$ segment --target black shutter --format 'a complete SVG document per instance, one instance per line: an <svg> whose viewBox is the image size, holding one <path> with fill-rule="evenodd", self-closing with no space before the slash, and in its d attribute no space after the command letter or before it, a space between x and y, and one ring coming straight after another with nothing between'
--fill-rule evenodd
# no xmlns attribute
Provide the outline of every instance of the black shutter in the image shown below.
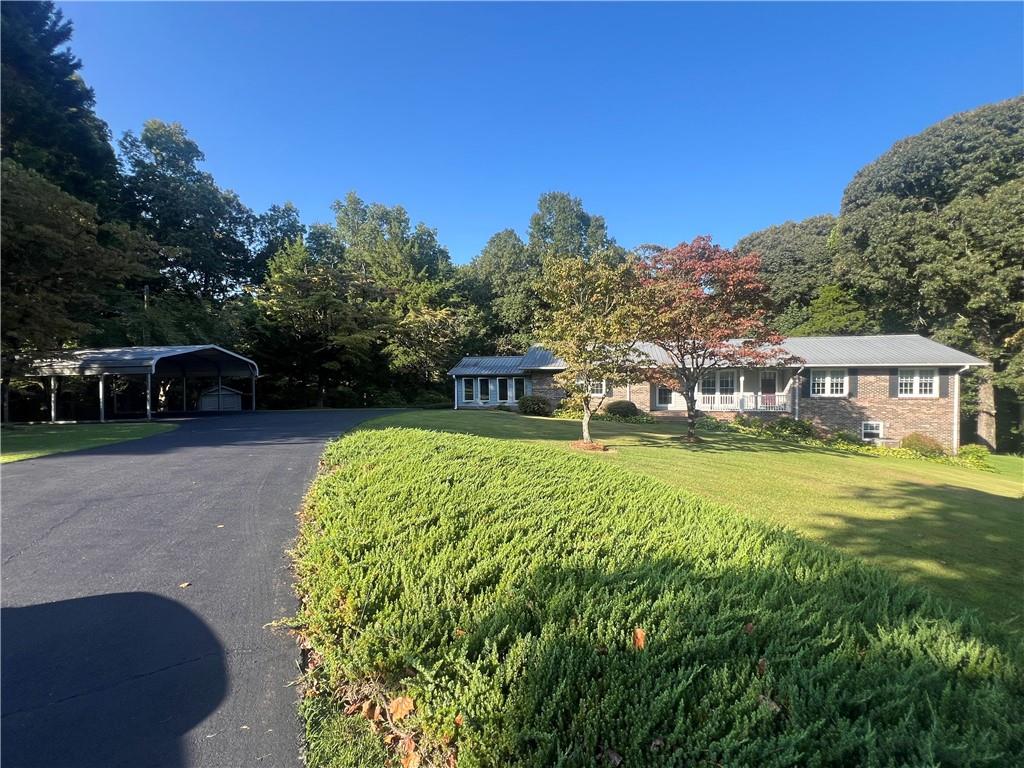
<svg viewBox="0 0 1024 768"><path fill-rule="evenodd" d="M894 398L898 397L898 369L892 368L889 371L889 397Z"/></svg>
<svg viewBox="0 0 1024 768"><path fill-rule="evenodd" d="M950 369L938 369L939 381L939 398L949 398Z"/></svg>
<svg viewBox="0 0 1024 768"><path fill-rule="evenodd" d="M810 382L811 374L810 370L807 370L801 374L800 394L802 399L810 397Z"/></svg>
<svg viewBox="0 0 1024 768"><path fill-rule="evenodd" d="M848 396L851 398L856 397L858 392L858 383L857 368L852 368L848 370Z"/></svg>

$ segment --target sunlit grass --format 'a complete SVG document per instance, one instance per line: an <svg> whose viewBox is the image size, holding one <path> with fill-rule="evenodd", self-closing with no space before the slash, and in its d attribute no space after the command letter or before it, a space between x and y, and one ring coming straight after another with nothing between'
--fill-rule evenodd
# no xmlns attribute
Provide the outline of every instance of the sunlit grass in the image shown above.
<svg viewBox="0 0 1024 768"><path fill-rule="evenodd" d="M594 461L603 461L649 475L699 496L729 506L749 517L786 526L801 534L828 543L932 589L964 606L981 608L991 618L1020 630L1024 611L1024 458L1008 456L992 457L996 472L987 472L910 459L874 457L813 448L730 433L705 434L699 446L672 440L686 429L680 422L649 424L593 423L594 437L609 446L608 454L589 454ZM579 423L499 412L463 411L417 411L393 415L368 423L367 427L406 426L552 444L569 450L568 442L579 438Z"/></svg>
<svg viewBox="0 0 1024 768"><path fill-rule="evenodd" d="M5 463L35 458L52 454L97 447L124 441L137 439L174 429L177 425L161 423L125 423L119 424L48 424L4 427L0 432L0 463Z"/></svg>

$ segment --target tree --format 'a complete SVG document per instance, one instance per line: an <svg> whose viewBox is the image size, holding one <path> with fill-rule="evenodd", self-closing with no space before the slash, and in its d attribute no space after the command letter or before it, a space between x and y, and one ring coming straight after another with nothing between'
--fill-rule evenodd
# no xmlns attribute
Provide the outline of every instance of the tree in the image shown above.
<svg viewBox="0 0 1024 768"><path fill-rule="evenodd" d="M265 278L268 260L288 243L305 238L307 229L301 222L299 211L294 204L288 202L283 205L274 204L264 213L256 217L255 226L258 241L249 277L252 283L260 282Z"/></svg>
<svg viewBox="0 0 1024 768"><path fill-rule="evenodd" d="M829 284L821 287L809 304L806 311L806 319L799 325L790 329L790 335L799 336L830 335L856 335L877 330L877 326L872 320L850 291L837 284Z"/></svg>
<svg viewBox="0 0 1024 768"><path fill-rule="evenodd" d="M435 309L424 307L408 312L391 331L388 343L384 350L395 370L412 375L419 384L435 384L441 382L446 372L461 356L461 350L472 333L474 316L474 311L449 307Z"/></svg>
<svg viewBox="0 0 1024 768"><path fill-rule="evenodd" d="M689 423L687 439L695 439L699 404L695 394L697 385L708 371L726 367L783 364L792 359L778 345L783 339L767 325L768 302L764 285L760 277L760 260L756 252L742 256L714 244L706 235L668 250L652 250L643 264L645 284L650 292L653 314L647 339L665 354L668 361L655 367L654 375L671 385L685 397Z"/></svg>
<svg viewBox="0 0 1024 768"><path fill-rule="evenodd" d="M761 256L761 278L768 288L777 329L784 333L795 333L794 328L808 319L806 309L825 285L834 284L833 259L828 249L828 237L837 220L834 216L827 214L809 218L798 222L790 221L755 232L743 238L736 244L735 251L740 256L755 252Z"/></svg>
<svg viewBox="0 0 1024 768"><path fill-rule="evenodd" d="M637 346L644 328L645 304L639 279L633 265L625 263L613 264L595 254L595 258L567 257L548 260L542 282L546 309L539 326L540 341L565 363L565 369L554 378L567 393L569 402L582 408L582 440L591 445L590 420L603 403L607 386L614 386L638 379L639 373L646 366Z"/></svg>
<svg viewBox="0 0 1024 768"><path fill-rule="evenodd" d="M346 272L337 265L315 259L300 239L288 244L269 261L267 280L254 293L254 302L266 325L262 334L266 355L271 361L274 373L302 381L312 378L317 382L317 407L324 407L327 389L353 377L353 372L365 365L382 332L380 319L364 299L366 294L358 277Z"/></svg>
<svg viewBox="0 0 1024 768"><path fill-rule="evenodd" d="M13 2L0 5L0 74L3 84L0 96L0 145L4 158L14 160L22 167L36 171L70 195L97 206L103 214L116 191L117 168L107 125L94 114L94 94L78 74L82 64L67 47L73 28L52 2Z"/></svg>
<svg viewBox="0 0 1024 768"><path fill-rule="evenodd" d="M995 445L995 403L998 394L1005 408L1011 398L992 390L997 383L1012 389L1018 399L1024 396L1017 377L1005 373L1016 367L1013 339L1020 328L1019 313L1024 300L1022 273L1024 238L1021 227L1021 203L1024 168L1024 96L946 119L916 136L901 141L854 177L844 193L840 216L830 240L839 278L854 289L882 320L884 331L915 331L958 344L993 362L994 371L982 385L978 433L991 445Z"/></svg>
<svg viewBox="0 0 1024 768"><path fill-rule="evenodd" d="M528 246L534 261L538 262L550 256L589 258L596 254L612 260L621 260L622 251L609 236L604 218L584 211L581 199L562 192L548 192L539 197L537 210L530 218Z"/></svg>
<svg viewBox="0 0 1024 768"><path fill-rule="evenodd" d="M491 335L499 352L524 352L533 339L533 326L540 306L536 287L541 274L541 262L534 251L529 250L513 229L506 229L492 236L478 256L474 258L467 269L473 299L486 316Z"/></svg>
<svg viewBox="0 0 1024 768"><path fill-rule="evenodd" d="M256 236L256 218L233 192L220 189L211 175L197 167L205 155L180 124L149 119L138 137L128 131L120 142L124 179L122 210L124 216L146 231L161 246L162 272L171 285L205 299L222 299L251 281L256 273L252 251Z"/></svg>

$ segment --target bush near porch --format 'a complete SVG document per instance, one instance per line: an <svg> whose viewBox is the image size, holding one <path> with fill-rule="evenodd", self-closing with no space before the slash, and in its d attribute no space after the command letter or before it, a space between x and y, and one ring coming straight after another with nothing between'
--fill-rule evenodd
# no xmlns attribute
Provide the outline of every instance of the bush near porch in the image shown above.
<svg viewBox="0 0 1024 768"><path fill-rule="evenodd" d="M328 446L322 472L307 497L295 561L302 604L296 621L309 648L308 697L303 705L312 767L368 764L377 746L358 756L325 749L326 744L372 739L371 726L395 763L416 764L475 766L624 765L1000 765L1024 759L1021 652L975 617L953 615L927 593L839 553L677 492L654 480L568 452L521 443L405 429L360 431Z"/></svg>

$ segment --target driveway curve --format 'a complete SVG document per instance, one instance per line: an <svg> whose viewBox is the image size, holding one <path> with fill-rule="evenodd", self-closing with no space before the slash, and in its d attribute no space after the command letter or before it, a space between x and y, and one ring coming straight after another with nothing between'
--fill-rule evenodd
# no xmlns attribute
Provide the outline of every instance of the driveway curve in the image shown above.
<svg viewBox="0 0 1024 768"><path fill-rule="evenodd" d="M272 412L194 419L175 430L135 441L5 465L0 476L2 580L2 764L6 766L298 766L300 738L296 714L297 649L288 635L265 626L295 611L286 551L296 532L295 512L314 474L325 442L385 410Z"/></svg>

